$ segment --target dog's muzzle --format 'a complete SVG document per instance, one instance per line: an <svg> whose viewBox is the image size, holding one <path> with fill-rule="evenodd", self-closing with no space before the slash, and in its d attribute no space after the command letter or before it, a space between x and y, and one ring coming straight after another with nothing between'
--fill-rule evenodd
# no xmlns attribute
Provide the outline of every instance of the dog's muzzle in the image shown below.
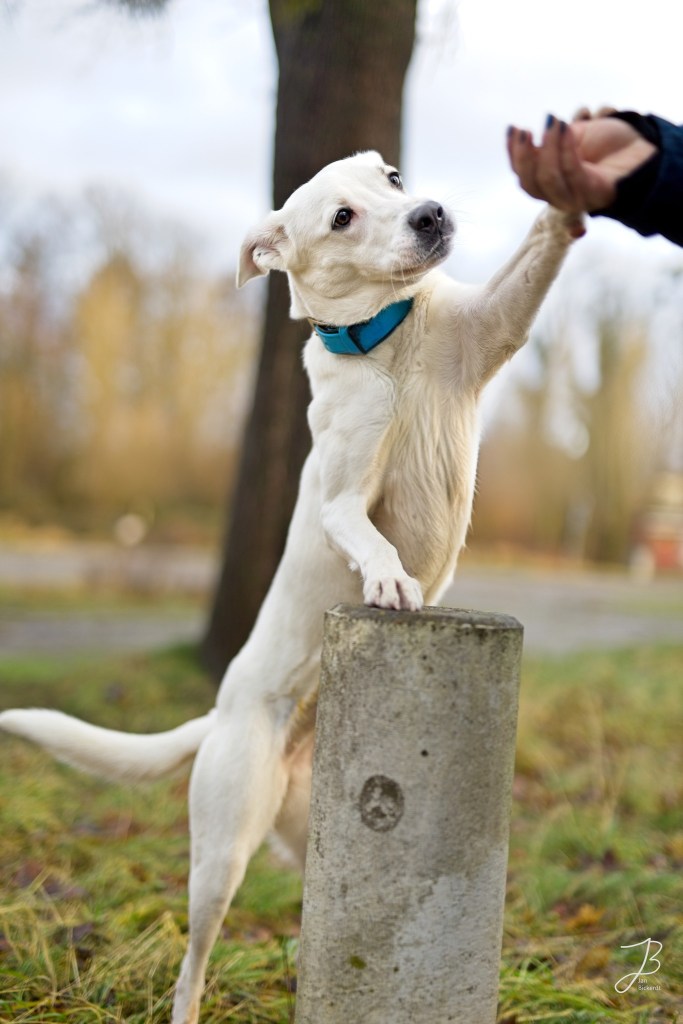
<svg viewBox="0 0 683 1024"><path fill-rule="evenodd" d="M454 232L454 222L443 206L434 201L426 201L413 209L408 216L408 224L417 236L419 243L424 249L428 249L435 254L446 248Z"/></svg>

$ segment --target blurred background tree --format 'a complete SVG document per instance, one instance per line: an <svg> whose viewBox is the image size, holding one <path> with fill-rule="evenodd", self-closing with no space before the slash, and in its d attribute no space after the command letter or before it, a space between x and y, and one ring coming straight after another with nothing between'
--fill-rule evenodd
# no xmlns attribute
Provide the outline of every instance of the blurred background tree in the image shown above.
<svg viewBox="0 0 683 1024"><path fill-rule="evenodd" d="M137 512L150 528L159 516L176 524L166 539L197 540L193 520L209 518L222 499L239 443L239 432L250 376L256 334L253 310L228 282L207 276L194 262L192 241L171 225L148 219L140 209L123 203L120 196L99 192L68 208L28 209L5 244L0 273L0 511L36 524L55 519L71 529L103 531L125 512ZM67 282L59 274L67 249L81 245L83 236L89 237L90 260L84 257L79 280ZM184 506L188 506L187 529L182 528Z"/></svg>
<svg viewBox="0 0 683 1024"><path fill-rule="evenodd" d="M683 389L683 361L680 350L662 353L655 339L656 307L634 309L627 285L618 291L596 278L583 281L567 281L557 293L563 300L529 341L532 369L525 377L516 376L503 408L494 417L482 446L473 532L476 542L494 544L505 538L510 545L596 562L626 564L633 549L638 517L653 490L655 479L665 467L678 468L683 464L680 396Z"/></svg>
<svg viewBox="0 0 683 1024"><path fill-rule="evenodd" d="M68 383L67 355L68 342L63 325L50 307L50 276L51 256L45 237L40 233L32 231L19 234L13 239L5 262L4 285L0 290L0 489L0 501L5 508L12 508L19 514L29 510L40 493L49 487L56 499L60 491L60 470L64 454L59 433L54 430L54 421L61 419L59 406Z"/></svg>

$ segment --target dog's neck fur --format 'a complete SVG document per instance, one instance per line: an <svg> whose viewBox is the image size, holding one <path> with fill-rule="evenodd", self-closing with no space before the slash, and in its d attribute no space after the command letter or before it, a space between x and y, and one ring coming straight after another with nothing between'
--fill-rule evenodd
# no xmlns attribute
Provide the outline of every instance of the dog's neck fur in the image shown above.
<svg viewBox="0 0 683 1024"><path fill-rule="evenodd" d="M386 286L380 288L375 280L359 284L356 279L356 287L342 292L336 295L321 295L301 279L301 276L293 272L288 272L290 295L290 316L294 319L306 319L318 323L349 325L365 322L373 318L383 309L396 302L415 297L422 275L403 283L399 288L395 282L386 282Z"/></svg>

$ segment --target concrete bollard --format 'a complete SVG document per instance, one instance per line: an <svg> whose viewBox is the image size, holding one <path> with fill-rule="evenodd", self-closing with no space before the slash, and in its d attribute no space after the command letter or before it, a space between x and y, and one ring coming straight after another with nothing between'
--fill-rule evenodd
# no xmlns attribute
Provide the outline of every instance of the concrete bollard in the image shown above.
<svg viewBox="0 0 683 1024"><path fill-rule="evenodd" d="M522 625L509 616L431 607L417 614L339 605L326 615L301 938L296 1024L493 1024L496 1020L522 640Z"/></svg>

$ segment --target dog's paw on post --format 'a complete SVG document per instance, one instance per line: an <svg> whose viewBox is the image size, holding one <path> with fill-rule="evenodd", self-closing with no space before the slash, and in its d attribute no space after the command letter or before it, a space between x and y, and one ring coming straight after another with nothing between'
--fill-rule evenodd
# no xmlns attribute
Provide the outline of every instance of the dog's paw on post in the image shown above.
<svg viewBox="0 0 683 1024"><path fill-rule="evenodd" d="M422 609L424 602L421 586L418 581L408 575L400 577L385 577L378 579L368 580L364 586L364 600L366 605L385 609L418 611Z"/></svg>

